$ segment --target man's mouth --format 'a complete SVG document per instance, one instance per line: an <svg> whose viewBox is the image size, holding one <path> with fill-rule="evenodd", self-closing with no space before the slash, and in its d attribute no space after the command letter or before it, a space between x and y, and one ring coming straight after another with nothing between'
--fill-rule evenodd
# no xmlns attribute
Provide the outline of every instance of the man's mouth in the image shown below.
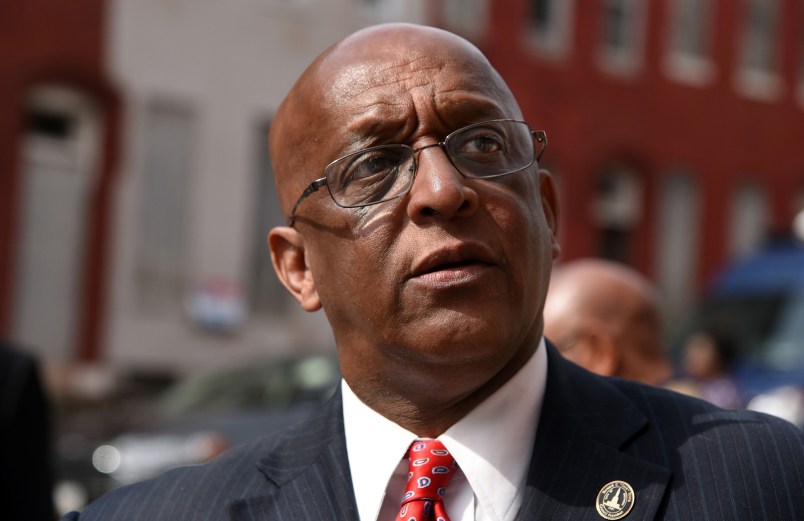
<svg viewBox="0 0 804 521"><path fill-rule="evenodd" d="M494 264L493 258L488 249L479 245L460 244L438 249L423 256L416 261L411 271L410 278L433 284L446 284L462 282L477 276L487 268Z"/></svg>
<svg viewBox="0 0 804 521"><path fill-rule="evenodd" d="M451 262L436 265L429 269L422 273L431 273L441 271L455 270L470 266L479 262L474 259L466 259L461 261Z"/></svg>

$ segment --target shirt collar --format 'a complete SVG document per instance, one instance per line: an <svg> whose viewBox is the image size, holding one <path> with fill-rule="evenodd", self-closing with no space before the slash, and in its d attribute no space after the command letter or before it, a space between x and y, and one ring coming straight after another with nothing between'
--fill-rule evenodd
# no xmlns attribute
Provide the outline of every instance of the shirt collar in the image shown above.
<svg viewBox="0 0 804 521"><path fill-rule="evenodd" d="M438 438L453 455L471 487L478 505L490 519L511 519L521 504L521 493L529 465L546 383L547 363L545 343L543 339L534 355L508 382ZM417 436L372 410L356 397L346 382L342 381L343 403L346 441L350 467L360 519L368 520L377 518L390 479L411 443Z"/></svg>

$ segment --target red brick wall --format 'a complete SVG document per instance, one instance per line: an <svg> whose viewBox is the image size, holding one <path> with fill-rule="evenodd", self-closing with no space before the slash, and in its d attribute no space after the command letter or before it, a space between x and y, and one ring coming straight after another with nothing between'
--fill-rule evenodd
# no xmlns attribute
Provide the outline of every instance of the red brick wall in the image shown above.
<svg viewBox="0 0 804 521"><path fill-rule="evenodd" d="M716 73L714 82L701 88L670 80L660 66L665 49L666 0L650 0L644 59L636 74L619 76L602 71L595 60L600 30L600 1L576 1L568 55L560 60L549 59L527 48L523 35L530 2L523 0L492 1L487 32L479 44L511 86L529 122L548 131L550 142L545 160L562 173L564 196L562 243L565 259L597 254L597 237L587 218L598 173L610 158L626 158L638 165L644 174L647 189L646 212L637 231L630 262L648 274L653 270L656 221L655 188L663 171L681 165L696 174L702 203L699 284L726 260L726 240L731 189L750 172L771 197L772 228L786 227L792 218L793 200L804 188L804 107L795 97L802 51L804 4L795 0L781 0L782 21L778 32L781 70L784 86L782 97L769 102L747 98L735 90L733 80L743 13L741 1L715 0L712 46Z"/></svg>

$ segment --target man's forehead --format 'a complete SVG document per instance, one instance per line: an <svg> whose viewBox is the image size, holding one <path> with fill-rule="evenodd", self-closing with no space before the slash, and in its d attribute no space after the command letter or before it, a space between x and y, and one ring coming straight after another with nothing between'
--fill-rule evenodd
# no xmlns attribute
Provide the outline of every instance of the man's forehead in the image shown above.
<svg viewBox="0 0 804 521"><path fill-rule="evenodd" d="M393 59L389 57L376 57L371 61L349 62L338 68L333 74L324 77L332 78L326 88L325 95L334 101L351 99L356 96L366 95L378 97L386 95L388 91L401 89L406 91L431 86L438 76L448 65L437 56L430 56L424 59L416 59L410 54L401 59Z"/></svg>
<svg viewBox="0 0 804 521"><path fill-rule="evenodd" d="M273 129L272 150L278 180L296 177L289 189L295 193L301 184L309 183L308 175L298 176L299 172L317 172L338 153L343 153L345 142L352 148L362 146L362 138L380 137L385 131L376 134L371 130L395 128L400 132L406 132L417 125L411 98L413 92L421 98L432 97L433 106L440 109L461 106L462 116L469 120L519 117L518 108L506 85L479 50L461 37L436 28L403 24L387 24L358 31L326 51L308 68L294 87L277 115ZM313 143L310 136L310 128L318 129ZM292 203L287 195L285 204Z"/></svg>
<svg viewBox="0 0 804 521"><path fill-rule="evenodd" d="M500 118L505 111L508 116L518 116L515 103L503 81L481 53L471 44L453 34L429 28L403 26L395 31L373 31L361 38L348 39L331 50L320 63L313 80L317 87L322 116L373 117L386 117L393 114L398 119L405 120L414 115L406 112L414 97L431 100L437 108L448 108L452 105L460 105L478 112L478 118L487 115ZM418 38L411 38L411 33L422 33Z"/></svg>
<svg viewBox="0 0 804 521"><path fill-rule="evenodd" d="M349 117L380 117L394 119L407 119L412 117L413 104L423 102L438 110L447 110L457 105L468 111L477 111L500 117L508 103L487 75L474 68L465 72L454 70L449 63L428 58L426 63L422 60L403 63L398 62L374 67L365 67L361 64L342 69L332 77L330 87L321 97L326 100L321 106L322 111Z"/></svg>
<svg viewBox="0 0 804 521"><path fill-rule="evenodd" d="M417 56L437 53L444 51L449 54L459 51L481 57L480 51L472 44L466 40L452 33L432 27L400 23L394 23L374 26L355 32L330 48L322 54L321 64L325 64L329 61L339 62L343 60L359 62L368 60L372 57L399 54Z"/></svg>

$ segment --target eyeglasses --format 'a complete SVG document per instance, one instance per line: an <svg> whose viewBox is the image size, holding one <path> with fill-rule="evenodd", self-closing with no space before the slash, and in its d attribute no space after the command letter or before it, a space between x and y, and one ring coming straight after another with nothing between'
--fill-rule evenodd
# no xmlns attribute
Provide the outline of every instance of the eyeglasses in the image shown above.
<svg viewBox="0 0 804 521"><path fill-rule="evenodd" d="M325 176L312 182L303 192L294 205L288 218L288 226L293 226L296 210L303 200L326 185L333 200L337 205L346 208L354 208L383 203L400 197L412 188L417 169L416 154L425 149L438 146L443 148L448 158L457 171L466 178L486 179L500 177L521 171L540 159L547 145L547 137L544 131L533 131L527 122L508 119L500 119L472 124L452 132L441 142L429 144L415 149L406 145L398 144L375 146L345 155L331 162L324 169ZM536 142L540 146L537 153Z"/></svg>

